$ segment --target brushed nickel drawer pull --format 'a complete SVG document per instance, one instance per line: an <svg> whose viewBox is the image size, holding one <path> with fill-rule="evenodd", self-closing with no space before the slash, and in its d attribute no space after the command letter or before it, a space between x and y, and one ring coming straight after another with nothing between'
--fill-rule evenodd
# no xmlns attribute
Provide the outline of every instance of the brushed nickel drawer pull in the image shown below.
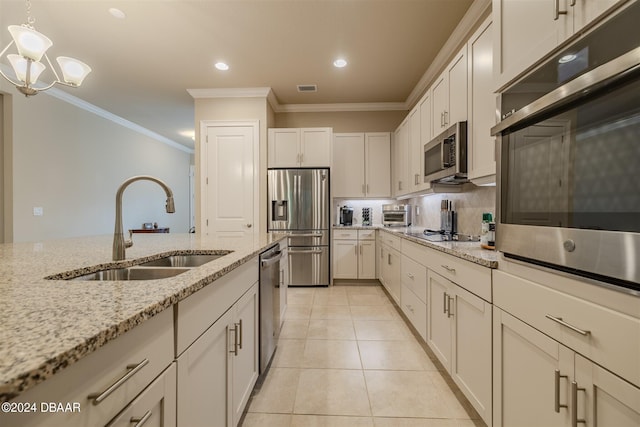
<svg viewBox="0 0 640 427"><path fill-rule="evenodd" d="M93 405L98 405L111 394L145 366L149 363L149 359L146 358L137 364L126 365L126 369L129 371L120 378L110 386L102 392L98 393L93 393L88 396L88 399L93 400Z"/></svg>
<svg viewBox="0 0 640 427"><path fill-rule="evenodd" d="M228 352L234 354L234 356L238 356L238 324L234 322L234 327L228 329L229 333L233 331L234 332L234 336L233 349Z"/></svg>
<svg viewBox="0 0 640 427"><path fill-rule="evenodd" d="M242 349L243 345L243 323L242 319L240 319L238 324L237 324L239 328L239 349Z"/></svg>
<svg viewBox="0 0 640 427"><path fill-rule="evenodd" d="M568 375L561 375L560 370L555 370L555 412L558 413L560 412L560 408L568 408L568 405L560 403L560 379L563 378L568 379Z"/></svg>
<svg viewBox="0 0 640 427"><path fill-rule="evenodd" d="M454 273L454 275L456 271L455 268L452 268L447 265L441 265L444 269L451 273Z"/></svg>
<svg viewBox="0 0 640 427"><path fill-rule="evenodd" d="M451 303L454 299L453 297L449 296L448 295L447 310L447 316L448 318L453 317L453 313L451 311Z"/></svg>
<svg viewBox="0 0 640 427"><path fill-rule="evenodd" d="M446 314L447 314L448 296L446 292L444 292L443 295L443 313Z"/></svg>
<svg viewBox="0 0 640 427"><path fill-rule="evenodd" d="M130 423L137 423L132 427L142 427L150 417L151 417L152 413L151 411L147 411L142 417L133 417L130 419Z"/></svg>
<svg viewBox="0 0 640 427"><path fill-rule="evenodd" d="M545 317L570 329L584 336L587 336L591 334L591 331L587 330L583 330L576 327L564 321L563 320L563 319L559 317L555 317L548 314Z"/></svg>

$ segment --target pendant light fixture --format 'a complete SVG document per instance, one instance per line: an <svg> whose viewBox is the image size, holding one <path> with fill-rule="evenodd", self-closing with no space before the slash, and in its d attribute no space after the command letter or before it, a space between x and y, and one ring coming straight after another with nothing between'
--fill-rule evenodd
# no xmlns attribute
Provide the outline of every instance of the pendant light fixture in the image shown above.
<svg viewBox="0 0 640 427"><path fill-rule="evenodd" d="M85 77L91 72L91 68L86 64L76 59L62 56L55 58L62 73L62 80L46 53L53 43L47 36L35 30L34 26L35 20L31 15L31 0L26 0L27 22L21 25L10 25L8 29L13 39L0 53L0 58L4 58L5 54L14 44L17 50L17 54L9 54L5 56L9 62L16 78L6 75L0 67L0 74L26 96L33 96L39 92L47 90L57 84L73 87L77 87L81 85ZM39 76L48 68L40 61L43 57L56 78L50 84L44 83L37 84Z"/></svg>

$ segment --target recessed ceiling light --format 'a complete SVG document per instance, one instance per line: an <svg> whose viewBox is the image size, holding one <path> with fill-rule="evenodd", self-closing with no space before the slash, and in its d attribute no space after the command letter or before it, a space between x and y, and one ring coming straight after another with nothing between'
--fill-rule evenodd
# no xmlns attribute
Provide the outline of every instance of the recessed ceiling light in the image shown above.
<svg viewBox="0 0 640 427"><path fill-rule="evenodd" d="M195 140L195 131L193 130L185 130L179 132L182 136L190 138L193 140Z"/></svg>
<svg viewBox="0 0 640 427"><path fill-rule="evenodd" d="M116 18L120 19L124 19L126 18L126 14L121 10L116 8L109 8L108 10L111 15Z"/></svg>
<svg viewBox="0 0 640 427"><path fill-rule="evenodd" d="M334 66L338 68L342 68L346 66L347 65L347 61L344 59L336 59L333 63Z"/></svg>
<svg viewBox="0 0 640 427"><path fill-rule="evenodd" d="M215 64L215 68L219 70L224 71L229 70L229 66L226 63L222 62L218 62Z"/></svg>
<svg viewBox="0 0 640 427"><path fill-rule="evenodd" d="M573 54L568 54L563 56L557 61L562 64L570 62L576 59L577 57L577 55Z"/></svg>

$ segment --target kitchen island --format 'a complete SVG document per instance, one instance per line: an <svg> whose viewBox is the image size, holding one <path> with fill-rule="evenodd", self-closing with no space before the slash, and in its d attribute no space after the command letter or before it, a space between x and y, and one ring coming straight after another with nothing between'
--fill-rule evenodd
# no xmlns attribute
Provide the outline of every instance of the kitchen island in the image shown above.
<svg viewBox="0 0 640 427"><path fill-rule="evenodd" d="M127 249L126 260L112 263L112 235L66 239L39 243L0 244L0 385L0 401L4 402L14 398L94 352L98 349L203 288L216 285L216 281L254 258L267 247L281 240L283 236L264 233L254 238L217 241L191 234L159 234L137 235L132 248ZM106 281L59 280L44 279L49 276L63 277L73 271L90 272L115 266L126 267L157 257L155 255L231 249L232 253L168 279L133 281Z"/></svg>

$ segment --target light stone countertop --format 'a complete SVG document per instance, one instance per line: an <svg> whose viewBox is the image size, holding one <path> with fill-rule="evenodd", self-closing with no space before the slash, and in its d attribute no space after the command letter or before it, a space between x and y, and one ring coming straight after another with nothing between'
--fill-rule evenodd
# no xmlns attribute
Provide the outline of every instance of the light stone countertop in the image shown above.
<svg viewBox="0 0 640 427"><path fill-rule="evenodd" d="M271 245L283 239L283 235L264 233L254 238L217 241L201 237L195 234L138 234L134 236L134 246L127 250L126 261L112 262L112 235L65 239L40 243L0 244L0 403L9 400L101 347L108 342L216 280L254 257ZM64 277L67 272L80 269L87 273L115 265L128 266L145 261L157 254L174 254L197 251L210 251L233 250L230 254L171 278L157 280L123 281L45 280L46 276L57 275Z"/></svg>
<svg viewBox="0 0 640 427"><path fill-rule="evenodd" d="M334 226L333 229L376 229L393 234L423 246L443 252L488 268L495 269L498 267L498 255L496 251L482 248L479 242L458 242L454 241L440 242L433 242L417 237L409 235L409 233L422 233L425 227L384 227L379 225L367 226L355 225L357 226Z"/></svg>

